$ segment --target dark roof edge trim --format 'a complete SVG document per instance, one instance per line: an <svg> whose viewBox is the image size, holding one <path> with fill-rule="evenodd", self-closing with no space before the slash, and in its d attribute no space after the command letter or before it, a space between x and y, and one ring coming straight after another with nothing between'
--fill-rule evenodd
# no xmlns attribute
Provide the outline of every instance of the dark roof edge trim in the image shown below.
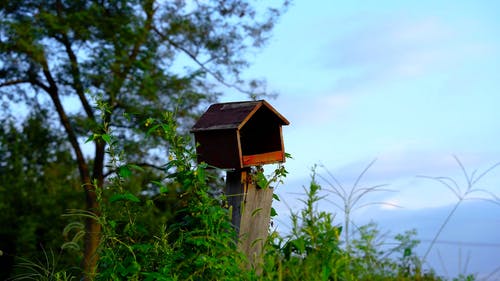
<svg viewBox="0 0 500 281"><path fill-rule="evenodd" d="M238 127L234 124L223 124L225 125L220 125L212 126L209 128L199 128L191 129L190 132L210 131L215 130L225 130L238 129Z"/></svg>

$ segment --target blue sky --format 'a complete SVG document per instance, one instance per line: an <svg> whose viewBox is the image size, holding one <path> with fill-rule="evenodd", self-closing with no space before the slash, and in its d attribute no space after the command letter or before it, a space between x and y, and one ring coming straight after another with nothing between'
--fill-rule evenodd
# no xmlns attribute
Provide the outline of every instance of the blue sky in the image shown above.
<svg viewBox="0 0 500 281"><path fill-rule="evenodd" d="M457 156L470 173L477 169L479 174L500 160L500 37L499 1L309 1L296 1L277 25L270 43L253 58L254 64L246 75L267 78L269 89L278 91L281 95L270 103L292 123L284 129L285 148L294 158L285 164L290 173L284 185L276 190L292 208L301 205L294 200L302 185L307 185L312 164L321 164L348 186L370 161L377 159L363 181L365 185L386 184L397 192L381 193L366 199L401 205L403 209L382 206L359 209L356 218L361 221L376 220L390 228L397 216L404 214L407 228L418 228L424 240L433 235L457 199L449 190L436 182L416 176L452 176L464 187L466 181L453 155ZM463 209L474 208L475 212L458 213L456 220L452 219L441 239L500 244L500 206L482 201L472 201L462 205ZM471 272L491 273L500 266L500 247L472 247ZM478 188L484 188L500 197L500 169L495 169L476 184ZM447 261L456 258L459 248L441 247L441 255L449 254ZM465 231L473 221L485 222L475 232ZM229 93L222 100L229 101L240 99L237 95ZM286 222L287 207L280 205L283 215L279 218ZM439 268L436 249L432 265ZM425 224L432 220L438 222L427 229ZM444 271L452 274L455 263ZM321 167L318 173L327 173Z"/></svg>

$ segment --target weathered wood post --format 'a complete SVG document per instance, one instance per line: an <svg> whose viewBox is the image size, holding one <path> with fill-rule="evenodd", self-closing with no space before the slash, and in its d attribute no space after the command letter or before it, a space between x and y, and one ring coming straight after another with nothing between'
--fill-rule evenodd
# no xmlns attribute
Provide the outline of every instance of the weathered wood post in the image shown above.
<svg viewBox="0 0 500 281"><path fill-rule="evenodd" d="M272 188L260 189L254 181L251 167L274 163L285 162L285 156L282 132L282 126L290 123L268 103L264 100L256 101L221 103L211 105L194 126L191 131L195 134L195 140L198 144L197 149L198 162L205 162L213 166L227 170L225 193L232 211L232 223L238 233L238 241L239 249L244 252L248 259L250 267L254 267L259 273L262 248L267 238L270 219L270 215L273 193Z"/></svg>
<svg viewBox="0 0 500 281"><path fill-rule="evenodd" d="M263 189L258 187L252 179L253 175L249 169L228 171L226 181L226 194L228 197L228 202L232 209L232 222L239 235L238 245L240 250L245 253L249 262L248 267L254 267L260 274L260 268L262 249L267 238L270 219L270 215L273 196L273 192L272 188Z"/></svg>

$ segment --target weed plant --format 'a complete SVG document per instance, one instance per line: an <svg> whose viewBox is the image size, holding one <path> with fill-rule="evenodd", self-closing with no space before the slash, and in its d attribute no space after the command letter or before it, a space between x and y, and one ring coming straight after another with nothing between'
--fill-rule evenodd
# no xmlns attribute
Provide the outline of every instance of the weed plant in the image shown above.
<svg viewBox="0 0 500 281"><path fill-rule="evenodd" d="M425 262L439 238L442 232L448 224L461 204L462 205L465 200L477 200L495 204L500 206L500 198L494 193L484 188L478 187L479 182L488 174L500 165L500 162L495 163L480 173L476 170L469 172L457 156L453 156L463 175L464 184L460 184L458 180L448 176L419 176L419 177L433 180L445 187L455 195L457 199L453 207L441 224L426 250L422 258L422 262ZM473 276L466 274L466 270L470 257L468 256L465 261L464 265L462 265L461 258L461 251L459 251L459 267L464 267L463 269L459 268L460 272L459 277L453 279L456 280L472 280ZM490 280L500 272L500 267L498 267L486 276L484 280ZM443 269L446 270L444 263L438 249L437 253L440 260L443 265Z"/></svg>
<svg viewBox="0 0 500 281"><path fill-rule="evenodd" d="M141 172L143 168L124 161L123 152L117 149L117 141L109 127L103 124L102 135L93 135L90 139L100 138L108 144L108 168L111 174L103 189L96 189L101 208L99 217L85 212L74 211L72 215L98 220L102 227L103 233L99 250L99 260L95 280L288 280L319 280L323 281L332 280L445 280L431 271L424 271L422 265L424 260L416 255L415 248L419 243L413 230L397 235L392 239L397 242L389 246L386 235L382 234L375 223L359 226L350 234L350 215L352 210L362 206L359 201L369 193L385 190L383 185L359 188L361 179L373 162L363 171L350 190L343 187L332 175L329 189L324 190L316 180L317 174L314 168L309 186L304 188L305 196L302 209L291 214L291 232L285 236L272 231L264 248L262 272L258 277L254 269L247 270L245 256L237 250L235 229L231 225L229 212L221 203L221 199L211 195L210 183L216 182L204 163L195 165L195 153L189 138L179 134L173 113L165 113L161 119L147 119L144 123L149 129L149 134L162 137L170 144L167 157L168 161L162 168L166 177L153 183L159 187L159 194L140 193L141 188L129 188L136 173ZM46 262L25 263L28 274L13 280L76 280L69 269L56 269L57 258L47 256ZM323 194L333 194L341 198L345 204L340 207L345 217L344 224L337 222L335 214L319 210L318 203L326 198ZM69 240L61 248L74 251L81 249L82 225L76 221L69 224L64 231ZM168 196L175 199L174 216L161 216L156 207L156 201ZM258 184L267 187L271 182L280 182L286 171L281 167L268 179L259 174ZM479 178L469 177L469 187L460 199L473 191L472 186L483 174ZM453 280L473 280L474 276L463 275ZM437 178L441 183L447 180Z"/></svg>
<svg viewBox="0 0 500 281"><path fill-rule="evenodd" d="M352 212L358 209L371 205L379 204L392 205L384 202L372 202L364 204L360 202L368 195L377 192L386 192L391 190L384 188L388 184L383 184L366 187L361 187L361 181L367 172L375 162L374 160L368 164L356 179L351 187L346 187L327 169L323 166L328 178L320 174L319 177L329 185L329 188L325 190L341 200L341 205L338 204L334 201L326 199L329 202L341 210L344 215L344 233L346 249L349 253L351 246L350 239L352 222L351 217Z"/></svg>
<svg viewBox="0 0 500 281"><path fill-rule="evenodd" d="M271 234L265 261L263 280L391 280L444 280L431 271L423 272L421 261L414 251L419 242L415 239L416 231L408 231L393 237L397 244L388 248L384 236L380 234L376 224L372 223L359 227L356 235L350 241L348 250L346 241L342 239L343 226L335 221L334 214L319 210L317 206L320 201L326 199L321 194L322 187L316 182L316 173L313 168L311 182L308 188L304 188L306 198L302 200L304 206L302 210L291 213L292 228L290 234L282 237L276 232Z"/></svg>
<svg viewBox="0 0 500 281"><path fill-rule="evenodd" d="M176 196L178 203L176 212L173 220L167 220L161 225L144 225L144 214L150 214L154 204L151 198L142 198L125 190L122 185L137 167L125 164L109 149L111 168L117 172L111 180L107 191L110 195L108 201L101 205L115 210L103 209L100 220L103 227L104 236L101 246L97 280L241 280L248 279L250 275L241 268L244 257L236 250L235 233L231 225L227 209L222 208L218 200L210 195L208 182L210 175L205 164L194 165L195 153L190 148L190 139L179 134L172 113L165 113L162 120L148 119L149 133L163 137L170 144L168 157L169 161L164 167L167 175L163 181L156 183L161 185L159 196ZM113 147L112 137L109 144Z"/></svg>
<svg viewBox="0 0 500 281"><path fill-rule="evenodd" d="M477 187L478 182L494 169L500 165L500 162L496 163L477 175L477 169L470 174L457 156L453 156L463 174L465 181L465 186L461 186L458 181L450 177L444 176L439 176L435 177L429 176L421 176L419 177L430 179L439 182L449 190L456 196L457 200L455 204L439 228L436 234L432 240L423 257L424 262L425 261L440 235L453 216L460 205L466 200L480 200L496 204L500 206L500 198L493 193L483 188ZM473 197L476 193L480 196Z"/></svg>
<svg viewBox="0 0 500 281"><path fill-rule="evenodd" d="M16 281L23 280L55 281L66 281L77 280L77 278L71 274L71 270L59 267L60 255L58 253L57 257L52 250L48 252L42 249L44 260L30 260L23 258L19 258L23 261L15 265L20 269L23 269L23 273L21 273L8 280Z"/></svg>

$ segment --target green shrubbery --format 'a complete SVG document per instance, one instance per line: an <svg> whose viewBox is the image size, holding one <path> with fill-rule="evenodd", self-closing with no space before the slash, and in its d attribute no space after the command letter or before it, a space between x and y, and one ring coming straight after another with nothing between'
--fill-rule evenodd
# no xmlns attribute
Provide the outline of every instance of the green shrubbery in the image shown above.
<svg viewBox="0 0 500 281"><path fill-rule="evenodd" d="M356 237L350 241L350 245L346 246L346 241L341 239L342 227L334 221L334 214L317 210L315 207L322 198L319 194L321 187L316 181L314 173L309 188L305 188L306 196L303 209L297 213L291 213L292 229L289 235L282 237L275 233L271 235L270 248L267 252L264 274L264 280L442 280L431 272L423 272L420 260L415 254L414 249L418 243L413 237L416 233L412 230L396 237L397 245L391 248L384 248L384 243L375 223L371 223L358 228Z"/></svg>
<svg viewBox="0 0 500 281"><path fill-rule="evenodd" d="M177 128L170 114L165 114L162 121L148 119L149 131L166 139L170 144L168 157L169 161L163 168L169 172L166 178L156 184L160 185L160 193L153 196L141 196L131 193L123 188L123 183L133 176L133 169L125 165L114 164L112 169L118 171L100 197L103 206L102 215L99 219L103 227L104 232L101 248L97 280L233 280L244 279L245 272L240 269L244 257L236 251L235 235L228 218L228 211L221 207L219 200L209 195L209 185L210 175L203 164L195 166L193 151L189 150L189 140L177 134ZM155 201L174 194L177 206L173 218L161 220L156 219L154 225L148 225L147 221L153 213ZM111 154L112 162L122 164L115 154ZM113 147L111 138L109 147Z"/></svg>
<svg viewBox="0 0 500 281"><path fill-rule="evenodd" d="M123 162L122 152L116 151L114 134L104 125L103 135L95 135L91 138L101 138L108 143L109 170L112 174L103 189L97 189L101 209L99 218L85 212L73 212L74 219L91 216L102 224L103 234L99 250L99 261L94 280L443 280L431 271L425 271L422 267L422 262L414 250L418 243L415 239L415 231L409 231L395 237L397 244L389 249L384 243L375 223L359 227L349 241L342 238L344 227L335 220L334 214L318 210L317 203L324 198L320 195L321 187L317 182L314 171L303 202L303 209L291 214L291 232L285 236L273 231L265 247L261 275L257 276L254 270L247 270L244 255L237 250L236 234L231 225L229 211L224 206L224 199L210 195L217 175L204 164L195 165L195 154L188 138L179 134L172 114L166 113L161 120L149 119L144 122L150 133L163 138L170 144L167 157L168 161L163 167L165 178L154 182L158 192L145 192L140 188L130 188L136 174L144 168ZM19 280L27 277L44 280L77 280L81 274L70 269L58 269L48 260L43 263L24 263L26 274L18 276ZM81 247L81 225L76 221L69 224L65 231L69 241L62 246L65 251L79 251ZM174 214L162 214L157 205L165 200L169 201ZM473 276L463 277L470 281ZM287 174L280 169L281 176Z"/></svg>

